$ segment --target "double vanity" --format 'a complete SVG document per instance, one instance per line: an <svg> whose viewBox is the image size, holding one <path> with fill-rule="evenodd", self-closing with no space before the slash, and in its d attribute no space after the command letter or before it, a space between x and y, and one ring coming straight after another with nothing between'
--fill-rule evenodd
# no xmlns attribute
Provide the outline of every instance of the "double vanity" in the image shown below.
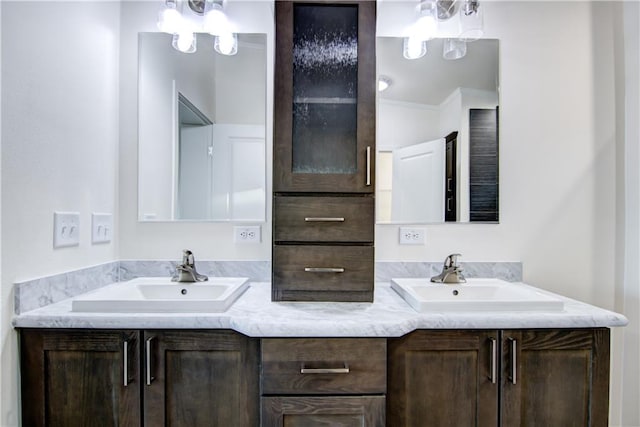
<svg viewBox="0 0 640 427"><path fill-rule="evenodd" d="M23 425L85 425L98 418L106 425L147 426L169 425L268 426L383 426L474 425L483 426L550 425L606 426L608 422L609 371L609 327L627 324L623 316L520 283L470 278L464 284L433 284L427 279L399 279L375 284L374 303L271 302L271 285L239 278L210 278L205 283L176 283L167 278L140 278L114 284L16 316L13 324L20 330Z"/></svg>

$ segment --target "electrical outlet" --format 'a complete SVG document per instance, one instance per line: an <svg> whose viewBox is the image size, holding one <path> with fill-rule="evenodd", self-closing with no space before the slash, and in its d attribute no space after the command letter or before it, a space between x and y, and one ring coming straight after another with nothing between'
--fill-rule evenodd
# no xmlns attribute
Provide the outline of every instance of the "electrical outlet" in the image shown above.
<svg viewBox="0 0 640 427"><path fill-rule="evenodd" d="M112 241L113 231L113 225L112 214L102 213L92 213L92 244L101 243L106 243Z"/></svg>
<svg viewBox="0 0 640 427"><path fill-rule="evenodd" d="M261 226L234 226L234 243L259 243L261 240Z"/></svg>
<svg viewBox="0 0 640 427"><path fill-rule="evenodd" d="M56 248L74 246L79 246L79 238L80 232L79 228L80 222L80 214L77 212L54 212L54 224L53 247Z"/></svg>
<svg viewBox="0 0 640 427"><path fill-rule="evenodd" d="M399 232L399 238L400 244L407 245L424 245L425 241L425 228L418 228L400 227Z"/></svg>

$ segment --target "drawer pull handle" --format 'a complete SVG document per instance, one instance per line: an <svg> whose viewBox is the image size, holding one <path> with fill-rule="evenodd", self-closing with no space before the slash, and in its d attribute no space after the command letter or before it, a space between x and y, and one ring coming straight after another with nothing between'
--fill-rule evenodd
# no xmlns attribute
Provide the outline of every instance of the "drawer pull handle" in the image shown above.
<svg viewBox="0 0 640 427"><path fill-rule="evenodd" d="M511 362L510 360L511 367L511 371L509 379L513 385L517 384L517 340L513 338L508 338L511 344L510 353L511 351Z"/></svg>
<svg viewBox="0 0 640 427"><path fill-rule="evenodd" d="M342 273L346 270L343 268L335 268L315 267L305 267L304 270L305 272L318 273Z"/></svg>
<svg viewBox="0 0 640 427"><path fill-rule="evenodd" d="M124 387L127 387L129 383L129 373L128 369L129 361L129 351L128 344L129 344L127 340L123 340L123 383Z"/></svg>
<svg viewBox="0 0 640 427"><path fill-rule="evenodd" d="M346 218L340 217L305 217L305 222L344 222Z"/></svg>
<svg viewBox="0 0 640 427"><path fill-rule="evenodd" d="M345 363L342 368L304 368L304 364L300 370L300 374L348 374L350 371L348 365Z"/></svg>
<svg viewBox="0 0 640 427"><path fill-rule="evenodd" d="M371 184L371 147L367 145L366 150L366 186L370 186Z"/></svg>
<svg viewBox="0 0 640 427"><path fill-rule="evenodd" d="M152 362L151 360L152 342L156 337L151 337L146 340L146 386L150 386L155 379L152 375Z"/></svg>
<svg viewBox="0 0 640 427"><path fill-rule="evenodd" d="M497 378L497 366L498 362L497 341L495 338L490 338L490 374L489 378L492 384L496 384Z"/></svg>

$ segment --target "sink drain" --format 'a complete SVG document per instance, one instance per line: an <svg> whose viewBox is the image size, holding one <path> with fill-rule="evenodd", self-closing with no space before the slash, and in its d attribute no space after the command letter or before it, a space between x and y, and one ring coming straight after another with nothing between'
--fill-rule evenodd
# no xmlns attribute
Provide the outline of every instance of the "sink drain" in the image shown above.
<svg viewBox="0 0 640 427"><path fill-rule="evenodd" d="M188 291L186 290L188 289L182 289L181 292L182 295L186 295Z"/></svg>
<svg viewBox="0 0 640 427"><path fill-rule="evenodd" d="M454 296L457 296L459 293L459 291L457 290L453 290L452 292Z"/></svg>

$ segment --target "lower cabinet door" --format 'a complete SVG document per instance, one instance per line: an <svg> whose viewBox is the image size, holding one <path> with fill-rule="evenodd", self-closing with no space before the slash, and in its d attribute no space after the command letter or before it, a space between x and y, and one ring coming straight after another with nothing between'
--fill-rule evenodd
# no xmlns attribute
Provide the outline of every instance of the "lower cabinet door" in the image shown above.
<svg viewBox="0 0 640 427"><path fill-rule="evenodd" d="M562 427L599 427L608 425L609 370L609 329L568 330L503 330L502 391L502 427L533 426Z"/></svg>
<svg viewBox="0 0 640 427"><path fill-rule="evenodd" d="M498 426L499 342L499 331L446 331L418 330L400 338L388 340L388 350L387 427L442 427L446 426L465 427L494 427Z"/></svg>
<svg viewBox="0 0 640 427"><path fill-rule="evenodd" d="M328 426L337 427L383 427L385 423L385 396L333 396L311 397L295 396L283 397L277 396L275 397L262 397L261 401L262 419L262 427L324 427Z"/></svg>
<svg viewBox="0 0 640 427"><path fill-rule="evenodd" d="M144 405L144 425L148 427L168 426L251 427L259 425L259 384L258 341L231 331L199 331L178 330L174 331L144 331L144 383L143 387Z"/></svg>
<svg viewBox="0 0 640 427"><path fill-rule="evenodd" d="M138 331L20 329L20 342L22 411L22 426L67 426L103 426L140 427L140 412L139 335Z"/></svg>

